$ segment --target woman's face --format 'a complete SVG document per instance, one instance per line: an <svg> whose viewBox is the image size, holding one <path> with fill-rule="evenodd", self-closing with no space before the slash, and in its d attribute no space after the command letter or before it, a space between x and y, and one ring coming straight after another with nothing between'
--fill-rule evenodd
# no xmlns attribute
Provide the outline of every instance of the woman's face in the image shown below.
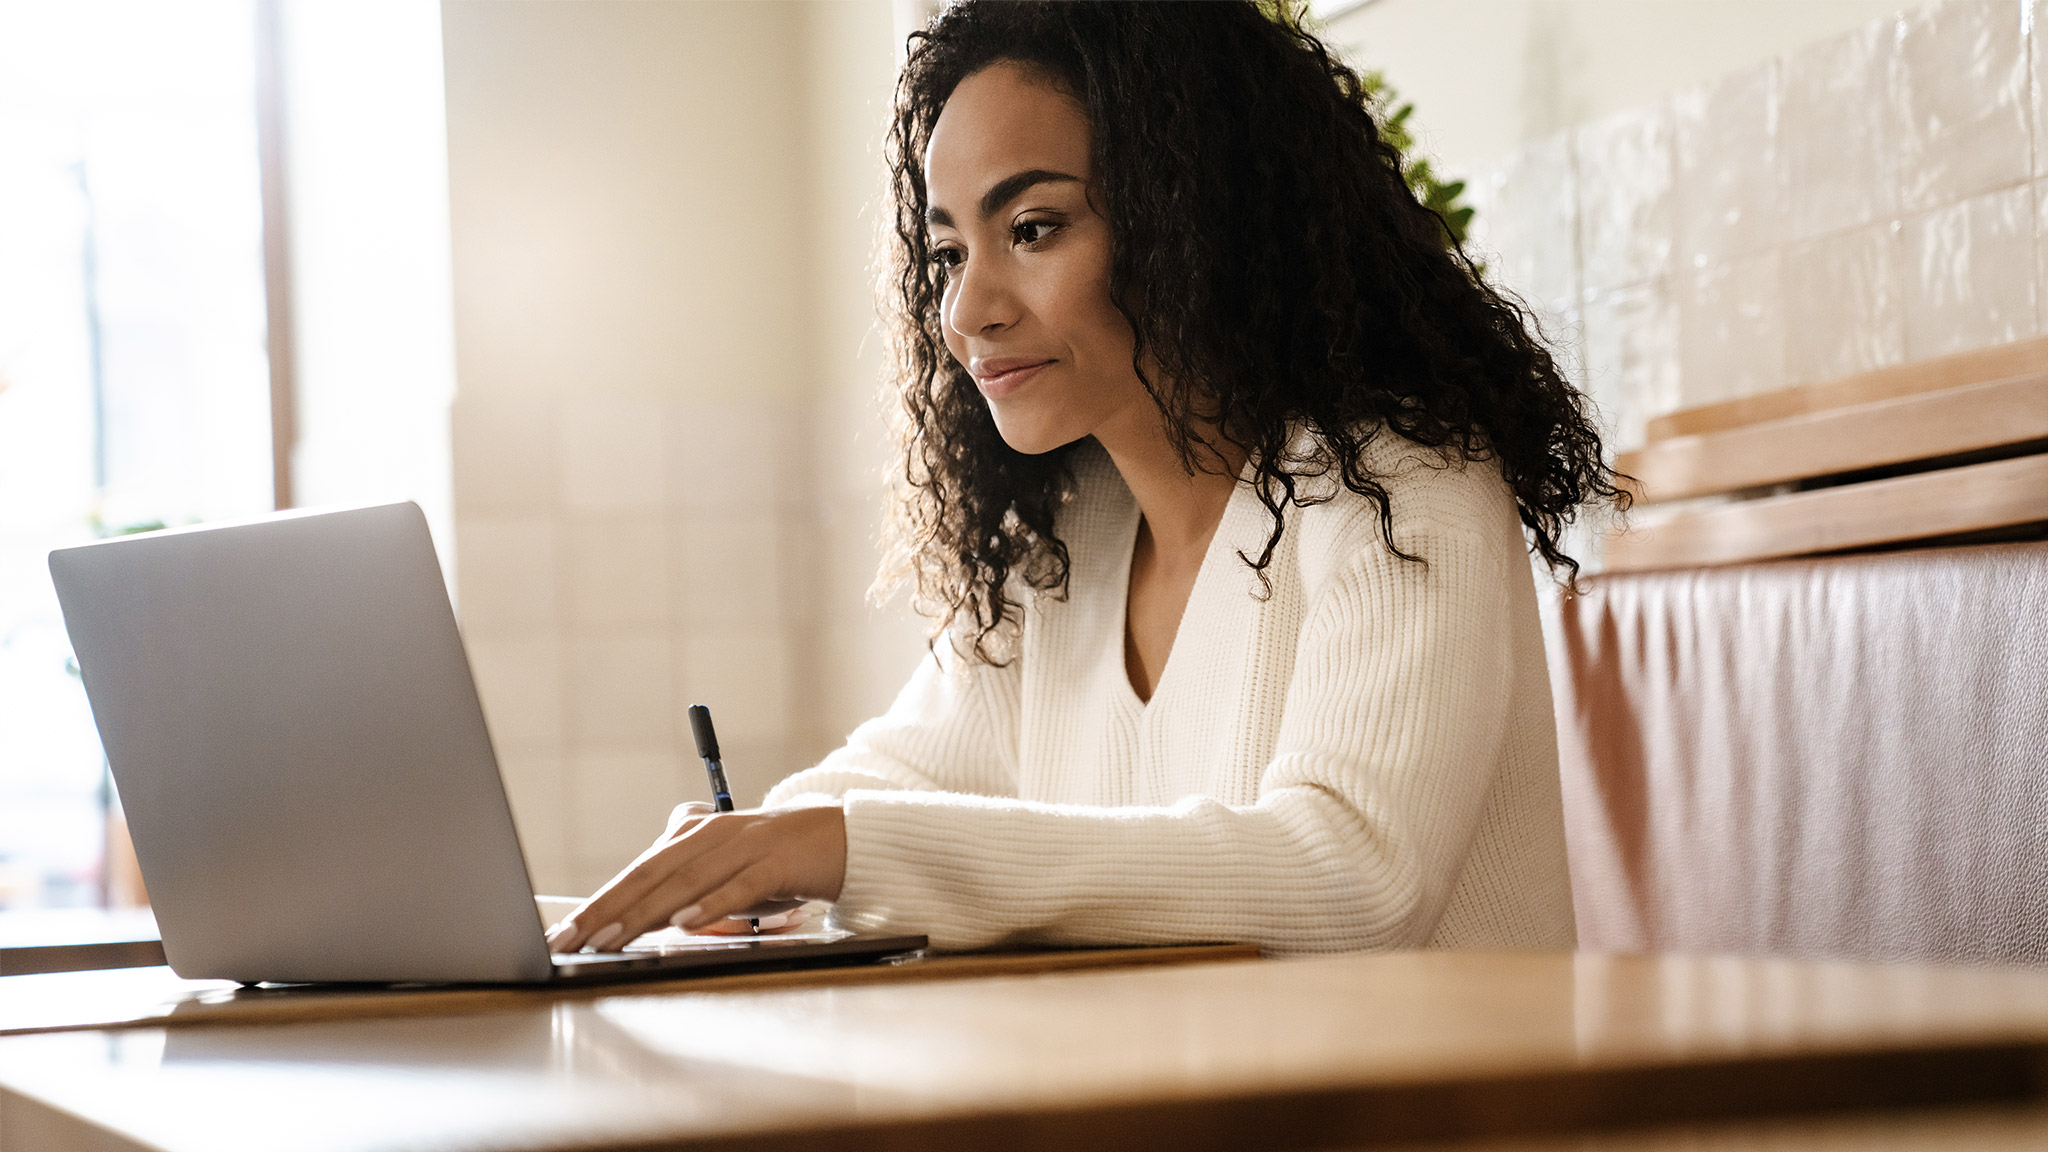
<svg viewBox="0 0 2048 1152"><path fill-rule="evenodd" d="M1156 428L1160 413L1132 367L1133 333L1109 297L1111 233L1091 194L1090 127L1080 103L1023 66L1001 61L970 76L957 87L934 126L926 157L928 230L933 254L943 273L942 316L945 342L952 356L972 374L1006 443L1021 452L1038 454L1099 432Z"/></svg>

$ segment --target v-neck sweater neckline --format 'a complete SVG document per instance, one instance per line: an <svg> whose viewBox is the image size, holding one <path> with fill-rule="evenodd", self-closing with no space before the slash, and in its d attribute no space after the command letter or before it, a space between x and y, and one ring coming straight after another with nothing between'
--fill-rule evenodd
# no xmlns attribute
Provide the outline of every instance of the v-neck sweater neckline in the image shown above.
<svg viewBox="0 0 2048 1152"><path fill-rule="evenodd" d="M1197 618L1197 604L1202 602L1208 586L1215 583L1219 549L1224 543L1242 501L1258 502L1246 478L1252 469L1248 463L1234 482L1205 548L1167 655L1154 682L1151 697L1140 697L1130 680L1125 647L1129 630L1130 588L1138 532L1144 515L1134 496L1130 497L1127 521L1120 533L1123 541L1115 586L1121 589L1110 653L1123 691L1117 699L1126 711L1142 716L1152 711L1152 705L1169 686L1177 659L1186 647L1182 642L1190 630L1189 621Z"/></svg>

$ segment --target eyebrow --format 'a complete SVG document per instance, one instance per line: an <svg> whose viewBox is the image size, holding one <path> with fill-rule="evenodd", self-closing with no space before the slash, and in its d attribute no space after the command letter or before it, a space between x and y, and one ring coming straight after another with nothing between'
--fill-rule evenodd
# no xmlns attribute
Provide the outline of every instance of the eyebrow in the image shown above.
<svg viewBox="0 0 2048 1152"><path fill-rule="evenodd" d="M1012 175L996 183L981 197L978 207L980 217L985 220L1030 189L1042 184L1064 182L1081 183L1080 177L1046 169L1030 169ZM955 223L951 213L942 208L931 208L926 211L927 223L951 227Z"/></svg>

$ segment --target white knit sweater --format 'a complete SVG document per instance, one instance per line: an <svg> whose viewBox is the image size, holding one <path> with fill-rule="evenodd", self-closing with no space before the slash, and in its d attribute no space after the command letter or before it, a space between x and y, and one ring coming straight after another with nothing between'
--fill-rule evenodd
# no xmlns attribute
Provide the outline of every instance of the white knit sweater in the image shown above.
<svg viewBox="0 0 2048 1152"><path fill-rule="evenodd" d="M1004 668L966 661L942 641L884 715L857 728L844 747L770 791L769 806L839 800L846 813L848 868L833 919L847 928L927 933L938 948L976 948L1006 941L1078 944L1251 940L1274 952L1433 947L1571 948L1575 943L1551 702L1532 576L1513 498L1493 464L1446 463L1409 442L1382 435L1369 461L1391 494L1395 540L1424 565L1389 554L1372 504L1340 487L1326 503L1291 509L1264 587L1242 559L1262 550L1272 521L1250 487L1240 484L1225 509L1150 703L1138 700L1124 670L1124 608L1139 509L1106 454L1091 443L1077 455L1078 496L1060 511L1057 530L1071 552L1069 595L1029 602L1017 656Z"/></svg>

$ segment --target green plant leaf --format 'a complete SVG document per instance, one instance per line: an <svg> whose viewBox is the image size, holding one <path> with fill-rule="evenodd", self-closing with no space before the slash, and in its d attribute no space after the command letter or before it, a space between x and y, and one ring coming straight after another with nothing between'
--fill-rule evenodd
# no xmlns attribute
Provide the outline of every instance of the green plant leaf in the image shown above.
<svg viewBox="0 0 2048 1152"><path fill-rule="evenodd" d="M1361 82L1369 103L1378 115L1381 136L1402 157L1401 174L1419 203L1436 213L1443 221L1447 244L1460 245L1466 240L1475 212L1474 207L1460 202L1467 188L1465 180L1445 181L1439 178L1427 157L1409 157L1417 146L1409 123L1415 111L1414 103L1402 100L1380 71L1368 71L1361 74Z"/></svg>
<svg viewBox="0 0 2048 1152"><path fill-rule="evenodd" d="M1459 201L1467 189L1464 181L1441 181L1427 158L1408 158L1417 146L1409 122L1415 111L1414 103L1403 101L1381 71L1369 70L1359 73L1362 90L1377 119L1381 137L1402 158L1397 167L1418 202L1437 214L1443 222L1447 245L1463 245L1476 209ZM1312 29L1318 27L1306 0L1258 0L1259 7L1269 18L1286 27Z"/></svg>

